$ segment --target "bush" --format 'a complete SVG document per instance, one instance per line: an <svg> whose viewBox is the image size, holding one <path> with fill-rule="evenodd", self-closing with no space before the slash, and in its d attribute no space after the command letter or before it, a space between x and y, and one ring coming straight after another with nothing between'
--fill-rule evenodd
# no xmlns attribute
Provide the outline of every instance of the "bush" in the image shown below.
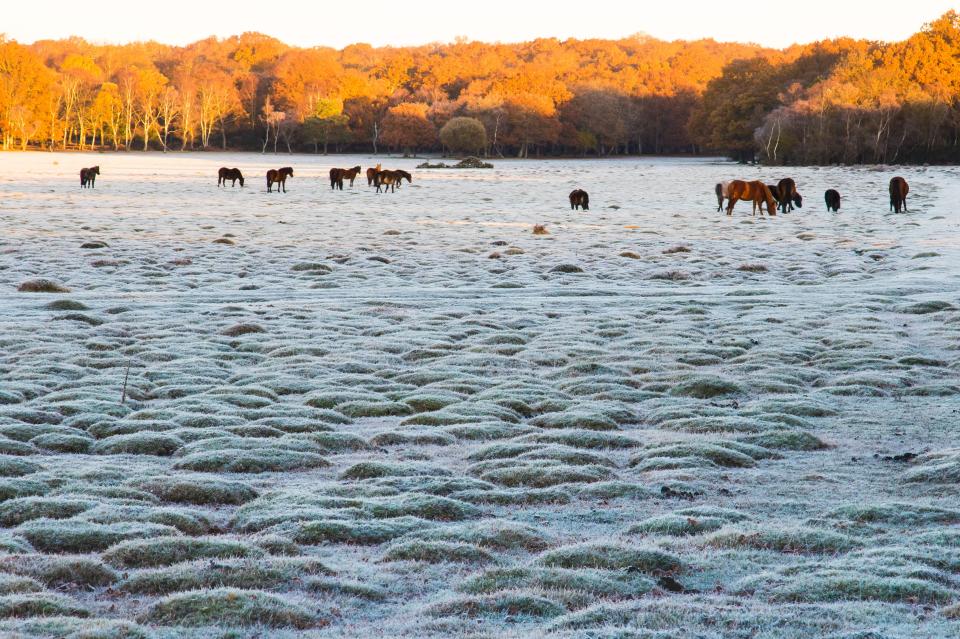
<svg viewBox="0 0 960 639"><path fill-rule="evenodd" d="M487 142L486 130L482 122L474 118L468 117L453 117L441 129L439 133L441 144L455 153L473 153L478 152L486 148Z"/></svg>

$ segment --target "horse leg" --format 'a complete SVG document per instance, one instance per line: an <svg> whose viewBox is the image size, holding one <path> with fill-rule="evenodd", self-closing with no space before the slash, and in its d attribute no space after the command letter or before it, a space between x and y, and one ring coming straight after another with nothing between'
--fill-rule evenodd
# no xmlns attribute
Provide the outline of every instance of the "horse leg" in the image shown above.
<svg viewBox="0 0 960 639"><path fill-rule="evenodd" d="M728 204L726 212L727 216L731 216L735 205L738 200L736 196L731 195L728 199Z"/></svg>

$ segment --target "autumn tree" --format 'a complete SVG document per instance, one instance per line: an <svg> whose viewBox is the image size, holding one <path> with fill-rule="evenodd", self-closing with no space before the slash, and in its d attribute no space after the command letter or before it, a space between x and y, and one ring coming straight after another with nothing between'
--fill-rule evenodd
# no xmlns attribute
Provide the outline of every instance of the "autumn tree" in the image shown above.
<svg viewBox="0 0 960 639"><path fill-rule="evenodd" d="M327 154L328 146L331 142L336 144L345 142L350 139L350 133L348 127L349 118L343 112L343 103L340 99L328 98L322 98L315 104L313 113L304 120L302 128L303 137L314 145L314 152L317 153L321 144L323 145L323 153Z"/></svg>
<svg viewBox="0 0 960 639"><path fill-rule="evenodd" d="M437 141L437 130L427 116L428 108L427 104L406 102L390 107L383 122L383 128L382 139L385 144L401 150L406 154L411 152L415 153L418 149L432 146Z"/></svg>

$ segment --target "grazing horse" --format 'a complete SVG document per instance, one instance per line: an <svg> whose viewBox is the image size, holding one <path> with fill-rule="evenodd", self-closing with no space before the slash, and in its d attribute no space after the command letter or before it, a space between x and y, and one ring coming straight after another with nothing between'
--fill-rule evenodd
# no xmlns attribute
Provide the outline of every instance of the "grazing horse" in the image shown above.
<svg viewBox="0 0 960 639"><path fill-rule="evenodd" d="M395 189L398 184L403 178L397 171L389 170L380 170L376 172L373 180L377 193L381 193L381 187L383 187L382 192L386 192L388 186L391 192L395 192Z"/></svg>
<svg viewBox="0 0 960 639"><path fill-rule="evenodd" d="M353 187L354 181L361 171L362 170L360 166L356 166L351 169L331 168L329 173L332 190L338 188L343 191L343 184L345 179L350 181L350 186Z"/></svg>
<svg viewBox="0 0 960 639"><path fill-rule="evenodd" d="M895 210L896 213L900 213L902 208L904 212L908 212L906 201L907 196L909 192L909 186L905 179L901 177L894 177L890 182L889 186L890 200L890 204L891 210Z"/></svg>
<svg viewBox="0 0 960 639"><path fill-rule="evenodd" d="M408 183L412 183L412 176L409 172L402 170L395 170L394 173L398 176L397 185L398 189L402 184L403 179L406 179Z"/></svg>
<svg viewBox="0 0 960 639"><path fill-rule="evenodd" d="M728 199L728 192L730 181L726 181L715 184L715 192L718 203L717 213L723 210L724 199Z"/></svg>
<svg viewBox="0 0 960 639"><path fill-rule="evenodd" d="M578 207L585 211L589 210L589 196L587 192L581 189L576 189L569 194L569 200L572 210L576 210Z"/></svg>
<svg viewBox="0 0 960 639"><path fill-rule="evenodd" d="M833 189L830 189L825 192L824 198L828 211L838 212L841 204L841 197L839 192Z"/></svg>
<svg viewBox="0 0 960 639"><path fill-rule="evenodd" d="M82 188L95 188L95 182L96 176L100 174L100 169L98 165L90 168L82 168L80 172L80 183Z"/></svg>
<svg viewBox="0 0 960 639"><path fill-rule="evenodd" d="M219 169L218 176L218 186L225 186L227 180L232 180L232 187L235 186L238 179L242 188L244 185L244 179L239 169L223 167Z"/></svg>
<svg viewBox="0 0 960 639"><path fill-rule="evenodd" d="M791 178L786 178L779 181L775 191L773 191L778 202L784 213L790 211L794 211L794 205L798 208L802 208L802 197L797 191L795 181Z"/></svg>
<svg viewBox="0 0 960 639"><path fill-rule="evenodd" d="M368 186L373 185L375 180L375 177L378 172L382 170L382 166L379 162L375 167L366 169L366 175L368 182Z"/></svg>
<svg viewBox="0 0 960 639"><path fill-rule="evenodd" d="M294 173L292 167L284 167L277 170L276 169L272 169L267 172L266 176L268 192L272 192L272 186L274 183L278 184L277 191L278 193L282 189L284 193L286 192L285 183L287 177L293 177Z"/></svg>
<svg viewBox="0 0 960 639"><path fill-rule="evenodd" d="M726 213L731 216L735 205L740 200L750 200L753 204L752 214L755 215L759 207L761 217L763 213L763 204L766 203L768 214L772 216L776 216L777 204L768 186L760 181L754 181L748 182L740 180L731 181L726 190L726 195L729 199Z"/></svg>

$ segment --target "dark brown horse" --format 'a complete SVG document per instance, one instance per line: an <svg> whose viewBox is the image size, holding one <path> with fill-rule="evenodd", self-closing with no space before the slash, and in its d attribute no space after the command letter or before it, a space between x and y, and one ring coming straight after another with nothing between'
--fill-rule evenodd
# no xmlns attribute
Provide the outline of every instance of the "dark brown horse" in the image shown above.
<svg viewBox="0 0 960 639"><path fill-rule="evenodd" d="M402 180L406 179L408 183L412 183L412 176L409 172L402 170L395 170L394 173L398 176L397 187L398 189L402 184Z"/></svg>
<svg viewBox="0 0 960 639"><path fill-rule="evenodd" d="M225 186L227 180L232 180L232 187L235 186L238 179L242 188L244 185L244 179L239 169L223 167L219 169L218 176L218 186Z"/></svg>
<svg viewBox="0 0 960 639"><path fill-rule="evenodd" d="M776 198L784 213L794 210L794 205L798 208L802 208L802 197L797 190L795 181L791 178L786 178L779 181L774 192Z"/></svg>
<svg viewBox="0 0 960 639"><path fill-rule="evenodd" d="M382 170L382 165L378 163L376 167L368 168L366 171L366 175L368 182L368 186L373 185L375 180L375 177L378 172Z"/></svg>
<svg viewBox="0 0 960 639"><path fill-rule="evenodd" d="M282 189L284 193L286 192L285 185L287 177L293 177L293 169L290 167L284 167L279 169L272 169L268 171L266 175L268 192L272 192L272 186L274 183L278 184L277 191L278 193Z"/></svg>
<svg viewBox="0 0 960 639"><path fill-rule="evenodd" d="M95 182L96 176L100 174L100 169L98 165L90 168L82 168L80 172L80 183L82 188L95 188Z"/></svg>
<svg viewBox="0 0 960 639"><path fill-rule="evenodd" d="M353 187L354 181L361 171L362 170L360 166L356 166L351 169L331 168L329 174L332 189L336 189L343 190L344 180L349 180L351 188Z"/></svg>
<svg viewBox="0 0 960 639"><path fill-rule="evenodd" d="M761 181L754 181L748 182L740 180L734 180L728 184L725 194L729 199L726 214L731 216L735 205L739 200L747 200L752 201L753 205L752 215L756 215L758 207L763 216L763 204L766 203L769 216L776 216L777 204L768 186Z"/></svg>
<svg viewBox="0 0 960 639"><path fill-rule="evenodd" d="M839 192L833 189L830 189L825 192L824 198L828 211L838 212L841 204L841 197Z"/></svg>
<svg viewBox="0 0 960 639"><path fill-rule="evenodd" d="M889 186L890 200L890 204L891 210L895 210L896 213L901 213L901 207L904 212L908 212L906 201L907 196L909 192L909 186L905 179L901 177L894 177L890 182Z"/></svg>
<svg viewBox="0 0 960 639"><path fill-rule="evenodd" d="M576 189L569 194L569 200L572 210L576 210L578 207L585 211L589 210L589 196L587 192L581 189Z"/></svg>
<svg viewBox="0 0 960 639"><path fill-rule="evenodd" d="M382 192L385 192L389 186L391 192L395 192L395 188L403 178L399 171L387 170L379 170L374 174L373 182L376 187L376 192L380 194L382 186Z"/></svg>

